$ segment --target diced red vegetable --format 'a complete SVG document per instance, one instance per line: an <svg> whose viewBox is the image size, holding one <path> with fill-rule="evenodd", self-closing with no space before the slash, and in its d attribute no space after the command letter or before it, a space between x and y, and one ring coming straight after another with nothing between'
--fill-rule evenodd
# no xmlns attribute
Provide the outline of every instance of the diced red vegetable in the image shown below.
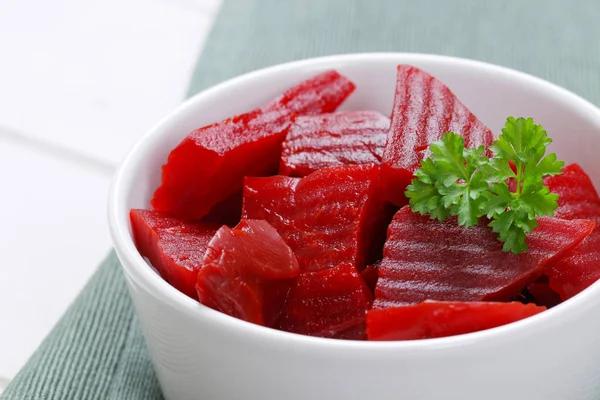
<svg viewBox="0 0 600 400"><path fill-rule="evenodd" d="M295 189L300 179L283 176L272 176L270 177L247 177L244 181L242 218L251 219L260 219L268 221L279 233L290 247L294 250L299 246L299 232L294 225L295 215Z"/></svg>
<svg viewBox="0 0 600 400"><path fill-rule="evenodd" d="M198 272L202 266L205 253L209 242L218 229L219 225L203 223L194 223L167 216L159 212L150 210L133 209L129 212L135 244L142 256L146 257L163 278L178 290L192 298L197 298L195 287Z"/></svg>
<svg viewBox="0 0 600 400"><path fill-rule="evenodd" d="M361 276L371 291L374 292L378 278L378 270L380 263L380 262L373 264L368 266L361 272Z"/></svg>
<svg viewBox="0 0 600 400"><path fill-rule="evenodd" d="M451 131L464 137L466 147L490 146L493 141L493 133L473 115L444 84L424 71L409 65L399 65L391 124L383 156L381 181L384 195L388 201L400 206L408 203L404 192L421 160L429 156L428 146L441 138L444 133Z"/></svg>
<svg viewBox="0 0 600 400"><path fill-rule="evenodd" d="M291 112L300 115L314 115L324 113L330 113L336 110L339 105L354 91L355 85L345 77L339 74L337 71L331 70L319 74L300 83L289 89L262 109L266 112L279 112L287 113Z"/></svg>
<svg viewBox="0 0 600 400"><path fill-rule="evenodd" d="M305 176L321 168L332 167L354 164L380 163L390 123L389 118L375 111L341 111L330 114L298 117L292 125L283 144L283 149L279 173L283 175L298 176Z"/></svg>
<svg viewBox="0 0 600 400"><path fill-rule="evenodd" d="M596 222L596 228L582 243L553 262L545 268L544 273L548 276L550 287L559 294L563 300L573 297L588 287L600 278L600 199L589 177L578 164L571 164L563 169L563 174L546 179L546 184L552 192L559 195L558 202L559 206L555 212L555 217L567 219L589 219Z"/></svg>
<svg viewBox="0 0 600 400"><path fill-rule="evenodd" d="M484 302L444 302L429 301L418 304L384 309L372 309L367 314L367 332L369 340L411 340L446 337L474 332L493 328L511 323L534 315L545 310L547 308L529 304L524 304L517 302L502 303Z"/></svg>
<svg viewBox="0 0 600 400"><path fill-rule="evenodd" d="M382 308L419 303L426 300L451 301L506 301L512 299L524 288L539 277L545 264L577 245L593 230L594 223L587 220L576 220L570 221L554 218L542 218L538 220L539 226L527 236L529 250L518 255L502 251L502 245L489 227L482 225L466 228L458 226L456 219L448 219L443 223L415 213L407 206L397 213L388 229L388 235L384 250L384 257L378 270L379 276L375 292L374 308Z"/></svg>
<svg viewBox="0 0 600 400"><path fill-rule="evenodd" d="M299 272L298 263L292 252L274 228L264 221L258 220L243 220L233 229L223 225L209 243L204 260L204 265L198 274L196 288L200 302L210 307L240 319L266 326L273 326L280 314L287 295Z"/></svg>
<svg viewBox="0 0 600 400"><path fill-rule="evenodd" d="M347 263L330 269L316 272L301 273L291 291L277 326L280 330L313 336L332 338L341 338L359 340L364 338L364 332L365 314L371 303L371 294L353 265Z"/></svg>
<svg viewBox="0 0 600 400"><path fill-rule="evenodd" d="M155 209L189 219L199 219L206 215L214 205L233 195L241 189L244 176L265 176L276 172L281 154L281 144L285 137L290 124L296 115L333 111L354 90L354 85L336 72L330 71L316 76L290 89L282 96L263 108L198 129L189 134L170 154L162 170L162 183L155 193L152 204Z"/></svg>
<svg viewBox="0 0 600 400"><path fill-rule="evenodd" d="M322 169L301 179L278 176L267 178L247 178L244 193L244 207L243 214L245 218L265 219L275 227L293 250L303 271L316 271L333 267L342 263L351 263L360 271L370 262L380 259L385 235L385 228L394 210L380 198L377 185L379 169L375 165L367 164Z"/></svg>
<svg viewBox="0 0 600 400"><path fill-rule="evenodd" d="M380 259L385 238L385 228L395 211L381 199L378 187L379 167L370 164L321 169L301 179L296 188L296 202L295 225L301 236L301 245L294 250L303 271L314 271L333 267L340 264L350 262L360 271L369 263Z"/></svg>

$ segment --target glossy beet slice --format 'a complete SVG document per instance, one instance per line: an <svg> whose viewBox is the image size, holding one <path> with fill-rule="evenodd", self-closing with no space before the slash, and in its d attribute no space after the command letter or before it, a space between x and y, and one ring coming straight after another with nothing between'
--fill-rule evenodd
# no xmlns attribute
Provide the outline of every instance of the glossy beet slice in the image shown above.
<svg viewBox="0 0 600 400"><path fill-rule="evenodd" d="M164 279L181 292L193 298L197 298L195 287L198 272L203 264L203 260L208 244L218 229L220 225L201 223L193 223L167 216L159 212L151 210L131 209L130 216L133 236L137 248L141 255L147 258Z"/></svg>
<svg viewBox="0 0 600 400"><path fill-rule="evenodd" d="M519 302L502 303L484 302L428 302L418 304L384 309L372 309L367 314L367 331L369 340L411 340L446 337L479 331L505 325L534 315L545 310L547 308L529 304L523 304Z"/></svg>
<svg viewBox="0 0 600 400"><path fill-rule="evenodd" d="M388 229L388 235L384 250L384 257L379 268L379 277L376 288L374 308L380 308L419 303L425 300L452 301L504 301L512 299L527 285L539 277L545 264L578 244L592 231L594 223L587 220L576 220L570 221L553 218L539 218L539 225L527 238L529 250L518 255L503 252L497 237L486 225L467 228L459 227L455 219L449 219L442 223L414 213L407 205L397 213Z"/></svg>
<svg viewBox="0 0 600 400"><path fill-rule="evenodd" d="M377 165L365 164L321 169L301 179L278 176L267 178L248 178L246 182L243 215L247 218L263 218L276 227L293 250L303 271L316 271L333 267L343 263L350 263L361 271L368 263L380 259L387 224L391 218L394 210L380 198L377 183L379 171Z"/></svg>
<svg viewBox="0 0 600 400"><path fill-rule="evenodd" d="M600 278L600 199L589 177L578 164L571 164L563 169L563 174L546 179L546 183L552 192L559 195L559 206L555 213L556 217L567 219L589 219L596 222L596 228L582 243L547 266L543 272L548 276L550 286L564 300L572 297L588 287Z"/></svg>
<svg viewBox="0 0 600 400"><path fill-rule="evenodd" d="M383 156L382 171L382 186L386 199L399 206L407 204L404 192L421 160L429 155L427 149L430 144L440 139L445 132L451 131L464 137L466 147L489 146L493 141L493 133L473 115L444 84L424 71L409 65L399 65L397 79L395 96L391 119L391 124Z"/></svg>
<svg viewBox="0 0 600 400"><path fill-rule="evenodd" d="M370 164L321 169L302 179L296 187L296 202L295 225L301 234L301 243L294 250L302 269L307 272L330 268L342 263L351 263L360 271L370 262L381 258L381 251L385 237L385 228L391 217L392 212L381 198L378 188L379 167Z"/></svg>
<svg viewBox="0 0 600 400"><path fill-rule="evenodd" d="M333 268L317 272L301 273L291 291L277 326L280 330L307 335L331 338L364 339L364 330L365 314L371 304L371 293L352 264L344 264Z"/></svg>
<svg viewBox="0 0 600 400"><path fill-rule="evenodd" d="M298 263L291 250L274 228L264 221L258 220L242 220L234 229L224 226L218 230L208 245L204 259L204 265L198 274L196 288L200 302L204 304L234 317L265 326L272 326L279 316L289 290L299 272Z"/></svg>
<svg viewBox="0 0 600 400"><path fill-rule="evenodd" d="M294 224L296 203L295 202L295 189L300 179L283 176L274 176L270 177L247 177L244 181L242 218L253 219L259 219L267 221L276 229L293 251L299 244L299 233Z"/></svg>
<svg viewBox="0 0 600 400"><path fill-rule="evenodd" d="M266 112L280 112L287 113L292 112L299 115L312 115L332 112L355 90L355 85L349 80L335 71L326 71L304 81L289 89L262 109Z"/></svg>
<svg viewBox="0 0 600 400"><path fill-rule="evenodd" d="M189 219L199 219L207 214L214 205L226 199L241 190L244 176L264 176L272 174L277 171L281 153L281 144L285 137L290 124L298 114L333 111L351 92L354 87L349 80L332 71L321 74L290 89L281 97L262 109L258 109L193 131L170 153L167 162L162 169L162 183L155 193L151 204L155 209Z"/></svg>
<svg viewBox="0 0 600 400"><path fill-rule="evenodd" d="M283 144L283 149L279 173L283 175L298 176L304 176L322 168L355 164L380 163L390 123L389 118L375 111L340 111L334 113L315 116L308 116L298 117L292 125Z"/></svg>

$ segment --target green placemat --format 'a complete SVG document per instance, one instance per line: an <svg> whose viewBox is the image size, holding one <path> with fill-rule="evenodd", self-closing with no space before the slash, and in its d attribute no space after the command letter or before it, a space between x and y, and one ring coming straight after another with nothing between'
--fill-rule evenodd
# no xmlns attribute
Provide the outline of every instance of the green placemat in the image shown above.
<svg viewBox="0 0 600 400"><path fill-rule="evenodd" d="M223 80L248 71L277 63L314 56L349 52L396 51L433 53L473 58L515 68L548 79L600 104L600 5L597 0L564 1L560 0L514 0L492 1L466 0L372 0L225 0L192 80L190 94ZM116 256L111 252L75 302L0 398L7 400L60 399L154 400L162 398L126 289Z"/></svg>

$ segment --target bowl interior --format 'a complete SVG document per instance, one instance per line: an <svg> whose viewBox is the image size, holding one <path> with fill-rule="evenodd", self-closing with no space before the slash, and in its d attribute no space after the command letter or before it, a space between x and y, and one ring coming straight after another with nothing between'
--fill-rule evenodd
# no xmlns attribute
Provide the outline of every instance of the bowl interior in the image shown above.
<svg viewBox="0 0 600 400"><path fill-rule="evenodd" d="M600 187L600 162L593 150L600 148L600 111L589 103L565 90L533 77L507 69L477 62L445 57L409 54L359 54L321 58L281 65L242 76L214 87L190 99L164 120L141 140L125 160L115 180L109 204L111 229L117 250L132 262L124 263L126 270L143 280L151 279L143 269L150 271L136 252L129 230L128 211L132 208L147 208L152 195L160 180L161 165L165 163L169 152L192 130L230 116L248 111L267 102L295 83L324 70L336 69L356 83L357 90L344 105L343 109L371 109L390 115L394 93L396 65L403 63L415 65L440 79L497 135L508 116L532 117L543 126L554 140L551 149L567 162L578 162L590 173L596 187ZM156 277L149 290L160 290L164 296L173 298L179 296L181 302L189 300Z"/></svg>

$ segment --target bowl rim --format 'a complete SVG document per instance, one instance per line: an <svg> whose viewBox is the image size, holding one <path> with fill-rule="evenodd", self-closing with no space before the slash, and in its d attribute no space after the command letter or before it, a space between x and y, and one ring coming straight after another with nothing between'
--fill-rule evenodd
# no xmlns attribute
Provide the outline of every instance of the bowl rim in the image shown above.
<svg viewBox="0 0 600 400"><path fill-rule="evenodd" d="M114 176L108 196L108 222L113 243L125 274L141 284L162 302L178 310L189 318L202 319L220 328L241 334L249 340L269 341L270 344L308 346L318 349L327 348L331 349L385 353L390 352L435 351L450 347L481 344L492 340L501 341L520 334L529 333L560 319L567 313L588 303L591 298L600 295L600 281L594 284L579 294L557 306L538 314L510 324L482 331L449 337L406 341L355 341L314 337L280 331L246 322L209 308L181 293L171 286L152 270L136 249L129 228L128 210L126 204L128 189L133 184L132 173L152 147L153 139L157 140L163 128L197 103L226 89L246 81L263 79L275 72L311 67L317 69L331 69L337 63L346 63L370 61L391 61L408 64L421 61L468 67L506 76L524 82L535 90L541 91L565 104L576 109L584 117L594 120L600 125L600 109L585 99L557 85L526 73L505 67L479 61L456 57L418 53L385 52L381 53L360 53L342 54L311 58L276 65L250 72L219 83L187 99L144 134L127 154Z"/></svg>

